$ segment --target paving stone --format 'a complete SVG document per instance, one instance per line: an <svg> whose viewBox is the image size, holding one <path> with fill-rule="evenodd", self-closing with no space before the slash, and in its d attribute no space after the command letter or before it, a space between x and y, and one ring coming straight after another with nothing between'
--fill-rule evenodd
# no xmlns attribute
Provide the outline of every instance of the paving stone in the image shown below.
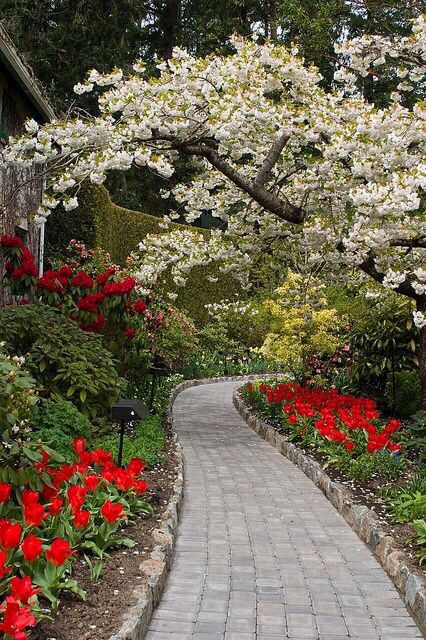
<svg viewBox="0 0 426 640"><path fill-rule="evenodd" d="M172 568L161 602L154 615L145 640L409 640L422 637L395 588L376 559L322 493L303 472L247 426L232 405L232 392L240 383L226 382L192 387L178 395L173 408L174 423L183 451L185 466L185 496Z"/></svg>

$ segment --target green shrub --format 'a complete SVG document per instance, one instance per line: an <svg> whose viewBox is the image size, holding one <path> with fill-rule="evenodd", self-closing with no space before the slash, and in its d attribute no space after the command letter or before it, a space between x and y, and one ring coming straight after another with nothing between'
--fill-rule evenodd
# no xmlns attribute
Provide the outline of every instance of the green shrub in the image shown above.
<svg viewBox="0 0 426 640"><path fill-rule="evenodd" d="M367 300L361 295L348 301L348 316L349 330L345 337L346 341L351 344L353 363L350 369L350 380L353 391L378 397L383 395L392 369L396 371L416 371L418 366L417 350L418 346L418 331L414 325L412 317L412 306L411 301L403 299L395 294L390 293L377 299Z"/></svg>
<svg viewBox="0 0 426 640"><path fill-rule="evenodd" d="M53 308L41 303L33 303L28 305L6 308L0 311L0 334L5 341L9 352L25 357L26 367L36 380L41 393L44 397L55 399L62 398L70 400L85 414L93 417L106 414L120 395L123 383L115 368L112 356L102 345L100 337L93 334L84 332L72 321L66 318Z"/></svg>
<svg viewBox="0 0 426 640"><path fill-rule="evenodd" d="M421 399L421 390L420 379L418 373L414 371L401 371L395 373L395 382L391 373L389 376L386 386L386 395L388 406L392 408L393 412L398 416L403 418L410 417L420 409Z"/></svg>
<svg viewBox="0 0 426 640"><path fill-rule="evenodd" d="M107 190L103 187L86 183L79 193L79 206L71 216L66 211L56 210L49 216L46 228L46 255L56 255L64 251L70 240L75 238L86 243L88 247L99 246L111 254L112 261L123 265L127 256L136 249L139 243L148 234L162 234L166 231L160 227L162 219L142 212L134 211L115 205L111 200ZM240 288L236 281L226 274L219 273L215 264L195 267L189 275L186 286L177 290L178 297L174 304L180 309L187 311L189 316L197 323L204 323L209 319L204 305L227 297L232 298ZM176 287L169 276L163 288L164 292L175 291ZM170 230L189 228L172 222L169 226ZM197 228L196 231L208 237L210 231ZM206 276L218 277L217 282L210 282Z"/></svg>
<svg viewBox="0 0 426 640"><path fill-rule="evenodd" d="M72 442L74 438L82 437L90 441L91 433L91 425L87 417L80 412L72 402L60 399L56 401L47 400L43 402L34 416L32 420L32 429L33 427L32 439L44 442L48 444L53 448L61 452L66 458L71 458L73 453Z"/></svg>
<svg viewBox="0 0 426 640"><path fill-rule="evenodd" d="M402 493L395 498L389 505L389 511L396 522L401 523L411 522L412 521L419 518L423 518L426 514L426 494L417 491L414 493Z"/></svg>

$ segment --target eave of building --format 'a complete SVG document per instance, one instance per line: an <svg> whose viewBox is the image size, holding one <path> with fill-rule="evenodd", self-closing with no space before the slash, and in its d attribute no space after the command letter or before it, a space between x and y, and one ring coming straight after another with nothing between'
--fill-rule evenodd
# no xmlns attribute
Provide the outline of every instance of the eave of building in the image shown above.
<svg viewBox="0 0 426 640"><path fill-rule="evenodd" d="M22 60L12 41L3 26L0 23L0 60L4 65L15 80L42 120L47 121L55 117L53 108L40 89L39 85L33 77L28 67Z"/></svg>

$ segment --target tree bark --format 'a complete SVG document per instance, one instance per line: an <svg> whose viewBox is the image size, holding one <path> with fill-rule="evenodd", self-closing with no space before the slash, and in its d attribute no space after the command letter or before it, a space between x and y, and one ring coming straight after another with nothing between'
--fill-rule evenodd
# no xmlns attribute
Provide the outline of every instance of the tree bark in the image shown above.
<svg viewBox="0 0 426 640"><path fill-rule="evenodd" d="M168 0L165 4L163 18L163 57L166 61L171 58L173 53L173 49L177 42L177 33L180 20L181 10L181 0Z"/></svg>
<svg viewBox="0 0 426 640"><path fill-rule="evenodd" d="M276 0L270 0L269 5L269 14L270 36L271 41L277 41L278 32L277 25L277 11Z"/></svg>

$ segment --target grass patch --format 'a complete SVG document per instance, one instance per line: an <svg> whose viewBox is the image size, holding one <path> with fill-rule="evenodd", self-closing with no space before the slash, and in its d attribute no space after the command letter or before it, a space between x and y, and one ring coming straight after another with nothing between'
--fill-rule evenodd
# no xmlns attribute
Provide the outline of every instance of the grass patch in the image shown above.
<svg viewBox="0 0 426 640"><path fill-rule="evenodd" d="M132 457L138 457L150 464L155 464L161 460L161 452L165 446L165 432L160 416L154 415L136 424L133 432L125 435L123 451L123 464L128 464ZM119 439L118 430L117 426L117 433L101 437L97 440L96 445L112 452L115 460L117 460Z"/></svg>

